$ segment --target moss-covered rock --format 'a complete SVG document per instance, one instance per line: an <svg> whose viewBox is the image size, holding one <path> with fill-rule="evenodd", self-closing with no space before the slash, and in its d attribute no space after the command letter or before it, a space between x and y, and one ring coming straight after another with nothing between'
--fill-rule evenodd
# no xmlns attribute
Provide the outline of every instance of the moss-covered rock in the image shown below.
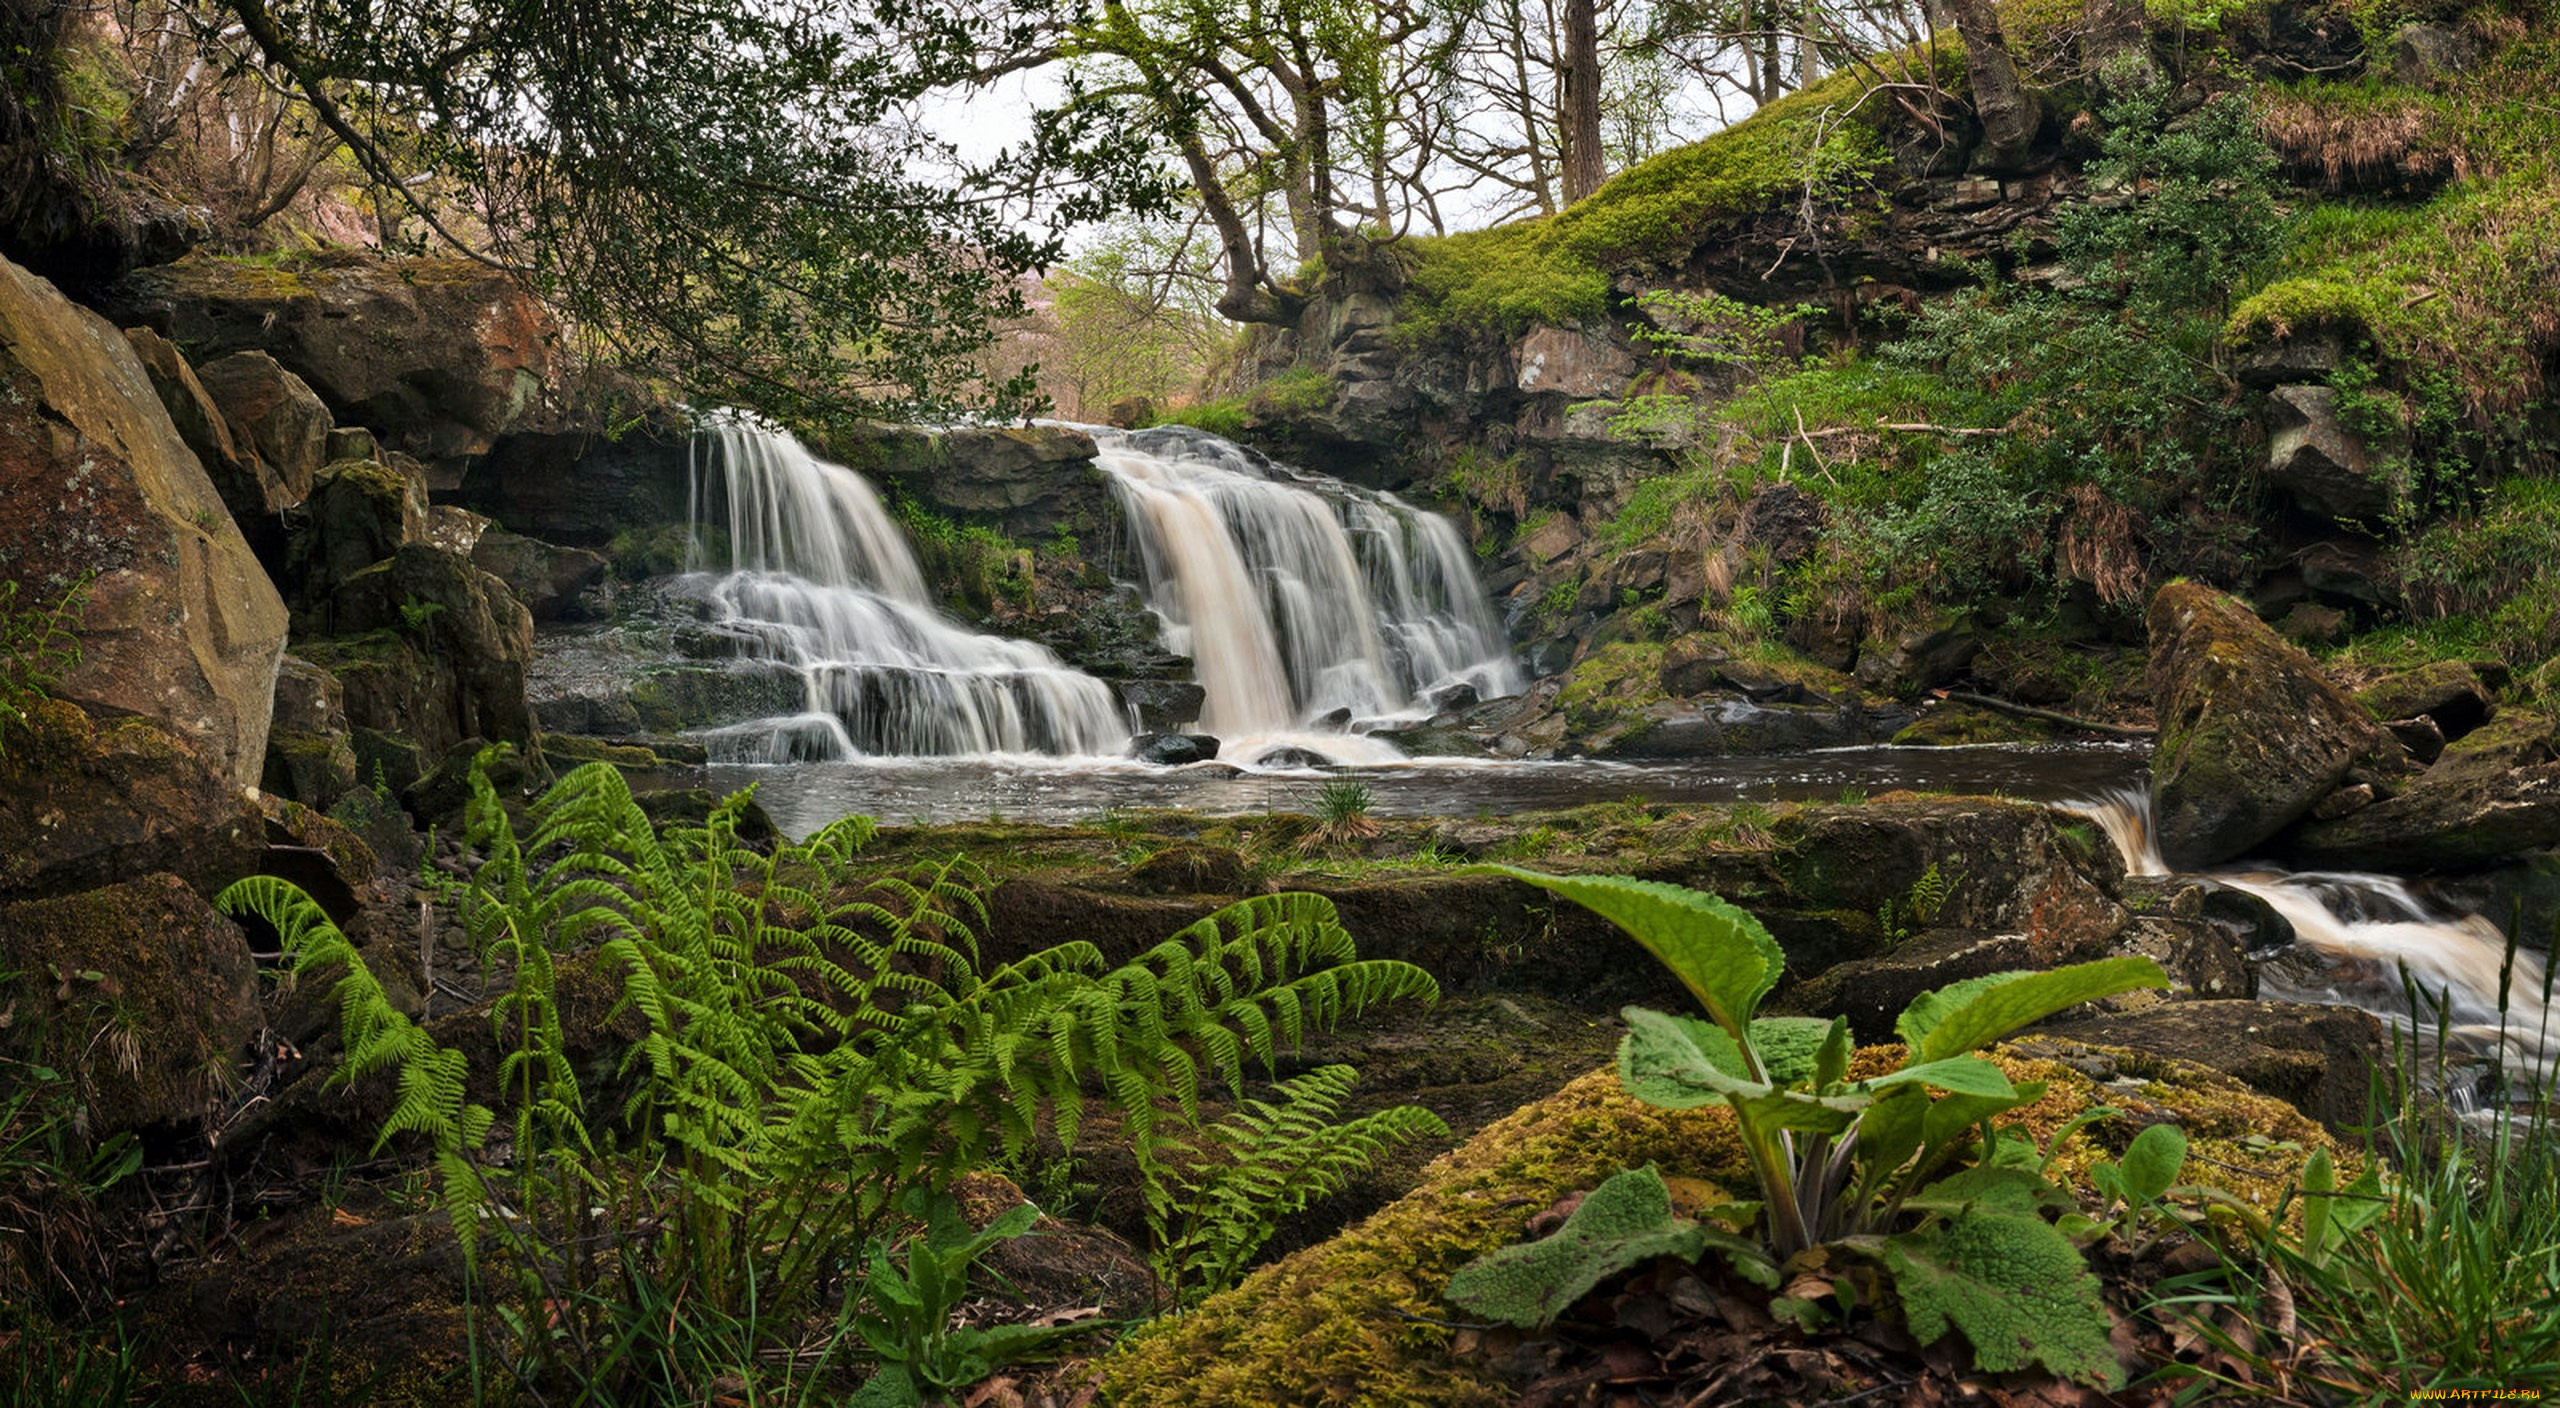
<svg viewBox="0 0 2560 1408"><path fill-rule="evenodd" d="M75 705L54 700L37 706L0 763L0 900L105 886L136 875L170 871L205 895L256 869L263 841L263 818L241 789L214 773L201 756L147 719L93 720Z"/></svg>
<svg viewBox="0 0 2560 1408"><path fill-rule="evenodd" d="M1647 1163L1739 1193L1750 1187L1739 1144L1725 1111L1665 1112L1626 1098L1611 1071L1591 1074L1492 1126L1432 1165L1415 1191L1331 1240L1266 1267L1235 1289L1133 1338L1100 1364L1105 1396L1125 1408L1266 1408L1274 1404L1435 1408L1516 1403L1517 1389L1495 1377L1484 1358L1456 1359L1440 1293L1455 1270L1491 1250L1524 1239L1529 1217L1625 1168ZM2042 1138L2094 1103L2130 1110L2134 1119L2100 1123L2072 1145L2056 1168L2073 1179L2096 1157L2115 1157L2140 1123L2175 1119L2191 1138L2188 1177L2272 1212L2311 1149L2330 1146L2322 1130L2289 1107L2198 1066L2162 1060L2131 1086L2101 1084L2119 1073L2079 1047L2064 1060L2007 1051L1996 1058L2012 1079L2048 1081L2047 1093L2016 1116ZM1861 1070L1884 1070L1892 1048L1861 1052Z"/></svg>
<svg viewBox="0 0 2560 1408"><path fill-rule="evenodd" d="M260 1023L254 958L241 932L177 876L162 873L101 889L0 907L0 974L12 974L0 1005L14 1016L0 1038L24 1047L29 1058L69 1074L86 1108L86 1123L92 1134L170 1126L191 1132L205 1125L235 1084L238 1065Z"/></svg>
<svg viewBox="0 0 2560 1408"><path fill-rule="evenodd" d="M2324 867L2461 870L2485 865L2513 853L2560 843L2560 738L2550 717L2511 709L2447 746L2437 762L2399 793L2334 819L2309 822L2285 840L2285 854L2300 864Z"/></svg>
<svg viewBox="0 0 2560 1408"><path fill-rule="evenodd" d="M2399 753L2365 709L2325 676L2306 654L2277 637L2245 604L2196 583L2179 582L2160 589L2149 607L2152 691L2158 703L2158 743L2153 760L2151 789L2162 852L2173 867L2194 868L2233 858L2269 840L2339 786L2358 765L2374 769Z"/></svg>
<svg viewBox="0 0 2560 1408"><path fill-rule="evenodd" d="M127 339L118 330L13 263L0 260L0 504L0 578L20 581L22 606L51 602L78 581L90 584L76 626L82 658L53 692L103 711L155 718L199 749L235 784L253 784L263 767L272 681L289 625L282 602L196 455L181 438Z"/></svg>
<svg viewBox="0 0 2560 1408"><path fill-rule="evenodd" d="M2378 720L2391 721L2422 717L2433 720L2447 740L2458 738L2488 719L2495 706L2496 694L2471 661L2440 660L2409 670L2387 675L2358 691L2355 698Z"/></svg>

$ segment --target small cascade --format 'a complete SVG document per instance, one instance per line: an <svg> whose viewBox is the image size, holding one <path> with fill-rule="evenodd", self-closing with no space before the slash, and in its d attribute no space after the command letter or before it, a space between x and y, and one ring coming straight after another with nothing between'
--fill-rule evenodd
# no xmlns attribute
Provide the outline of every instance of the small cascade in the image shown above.
<svg viewBox="0 0 2560 1408"><path fill-rule="evenodd" d="M1381 742L1316 730L1389 727L1426 718L1464 686L1483 699L1517 692L1523 682L1455 525L1394 498L1277 465L1215 436L1178 426L1135 432L1091 429L1132 526L1151 606L1162 620L1167 648L1192 657L1206 700L1199 726L1229 743L1222 756L1248 758L1294 743L1342 761L1385 761L1396 755Z"/></svg>
<svg viewBox="0 0 2560 1408"><path fill-rule="evenodd" d="M2496 1063L2512 1072L2546 1078L2560 1070L2560 1031L2546 1002L2548 956L2514 948L2491 920L2432 904L2395 876L2341 872L2288 872L2256 866L2213 871L2203 877L2264 900L2294 930L2294 944L2281 953L2259 955L2259 995L2268 1000L2351 1005L2373 1012L2397 1028L2444 1038L2447 1052ZM2150 797L2141 789L2124 789L2067 808L2092 820L2111 838L2133 876L2168 876L2153 833ZM2410 986L2422 993L2422 1018L2411 1021Z"/></svg>
<svg viewBox="0 0 2560 1408"><path fill-rule="evenodd" d="M723 728L710 741L727 762L834 760L877 755L1108 754L1119 752L1133 730L1109 686L1069 667L1041 645L973 633L939 614L930 603L916 559L869 485L853 471L818 459L790 436L739 415L715 417L697 432L692 459L693 531L687 566L716 623L745 657L797 675L806 701L803 711ZM725 525L726 553L709 528Z"/></svg>

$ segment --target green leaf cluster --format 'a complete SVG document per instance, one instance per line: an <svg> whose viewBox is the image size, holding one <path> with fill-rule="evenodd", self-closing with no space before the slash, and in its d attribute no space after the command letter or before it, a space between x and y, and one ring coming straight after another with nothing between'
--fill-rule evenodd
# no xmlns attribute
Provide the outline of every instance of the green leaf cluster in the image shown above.
<svg viewBox="0 0 2560 1408"><path fill-rule="evenodd" d="M1328 1065L1277 1084L1278 1101L1247 1100L1236 1113L1205 1128L1202 1139L1146 1185L1147 1219L1154 1244L1150 1259L1159 1280L1175 1303L1189 1303L1232 1286L1284 1219L1343 1189L1394 1146L1448 1132L1441 1118L1417 1106L1394 1106L1346 1122L1337 1115L1358 1077L1350 1066Z"/></svg>
<svg viewBox="0 0 2560 1408"><path fill-rule="evenodd" d="M1072 1147L1090 1099L1107 1104L1143 1170L1159 1169L1165 1119L1198 1124L1200 1083L1215 1079L1240 1092L1248 1064L1273 1069L1280 1049L1381 1001L1436 996L1433 980L1409 963L1358 959L1328 900L1305 894L1263 895L1215 912L1124 965L1075 940L999 964L983 960L978 871L961 858L865 878L853 866L873 827L858 816L764 852L738 839L748 793L729 798L700 827L655 828L614 768L598 763L567 774L516 822L478 767L467 821L478 866L445 888L490 968L514 979L491 1013L500 1054L492 1098L476 1093L465 1058L392 1008L343 935L307 896L282 881L254 878L224 892L222 905L275 923L298 974L335 966L349 1061L342 1078L393 1069L400 1093L380 1137L415 1134L433 1150L443 1201L475 1265L493 1238L522 1305L527 1374L586 1380L616 1363L609 1279L681 1288L704 1309L789 1323L820 1310L839 1271L903 1222L900 1202L1052 1138ZM601 992L632 1039L606 1071L573 1060L563 1010Z"/></svg>
<svg viewBox="0 0 2560 1408"><path fill-rule="evenodd" d="M1986 1370L2029 1366L2104 1387L2120 1382L2096 1285L2070 1235L2047 1218L2073 1204L2043 1176L2048 1162L1993 1120L2044 1093L1974 1053L2012 1031L2081 1002L2168 981L2150 959L2112 958L2039 973L1996 973L1919 995L1895 1024L1907 1050L1898 1069L1853 1082L1846 1019L1757 1016L1757 1006L1782 976L1785 954L1756 919L1717 897L1681 887L1620 877L1553 876L1503 867L1484 868L1576 901L1611 921L1662 961L1700 1003L1704 1019L1630 1007L1618 1068L1630 1096L1666 1108L1730 1107L1757 1185L1765 1245L1722 1249L1742 1273L1771 1287L1807 1253L1832 1245L1869 1259L1893 1281L1912 1332L1925 1344L1957 1329ZM1522 1324L1542 1324L1608 1274L1660 1254L1681 1254L1681 1230L1652 1219L1652 1203L1622 1189L1608 1205L1650 1231L1634 1237L1624 1227L1578 1248L1516 1247L1495 1254L1451 1283L1452 1302ZM2115 1175L2119 1191L2157 1190L2166 1151L2154 1140Z"/></svg>

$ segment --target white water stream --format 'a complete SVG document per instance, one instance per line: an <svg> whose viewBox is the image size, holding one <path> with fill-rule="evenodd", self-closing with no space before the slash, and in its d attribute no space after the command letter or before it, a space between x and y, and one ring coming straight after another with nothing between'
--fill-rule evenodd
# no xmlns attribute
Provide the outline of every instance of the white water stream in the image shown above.
<svg viewBox="0 0 2560 1408"><path fill-rule="evenodd" d="M2514 945L2490 919L2432 904L2397 877L2353 872L2287 872L2262 865L2212 871L2202 877L2262 899L2293 928L2296 961L2258 964L2261 999L2349 1005L2373 1012L2395 1030L2415 1033L2426 1055L2441 1035L2447 1056L2503 1067L2511 1078L2549 1080L2560 1067L2560 1034L2548 1003L2547 956ZM2115 843L2131 875L2170 875L2156 843L2148 791L2128 788L2067 808L2091 818ZM2446 1092L2460 1103L2470 1088L2456 1082ZM2420 995L2420 1016L2413 1020L2412 988Z"/></svg>
<svg viewBox="0 0 2560 1408"><path fill-rule="evenodd" d="M1207 698L1198 727L1221 738L1221 761L1250 766L1286 748L1353 765L1401 762L1403 753L1367 730L1422 720L1465 688L1481 699L1516 692L1522 681L1455 526L1387 496L1273 465L1207 433L1174 428L1132 433L1095 429L1102 467L1120 495L1168 650L1191 657ZM908 543L861 475L817 458L792 437L741 415L709 418L693 443L691 575L716 624L753 663L795 675L805 700L799 712L734 723L708 735L723 762L772 763L898 756L1112 760L1126 751L1134 721L1109 685L1070 667L1043 646L971 632L937 612Z"/></svg>
<svg viewBox="0 0 2560 1408"><path fill-rule="evenodd" d="M1171 651L1192 656L1207 696L1199 727L1224 741L1221 757L1247 762L1280 747L1300 747L1346 763L1388 762L1401 755L1358 731L1426 719L1462 685L1482 699L1515 693L1523 682L1455 525L1395 499L1263 460L1216 436L1181 426L1134 432L1090 428L1133 528L1149 596Z"/></svg>
<svg viewBox="0 0 2560 1408"><path fill-rule="evenodd" d="M916 559L868 484L851 470L818 459L792 437L742 417L714 417L696 433L692 467L694 538L689 563L720 626L742 638L755 657L797 673L805 691L805 708L796 714L735 724L711 735L714 750L727 761L778 762L894 755L1116 755L1132 733L1130 718L1108 684L1069 667L1043 646L974 633L941 615L930 603ZM703 527L716 508L728 526L728 561L708 562Z"/></svg>

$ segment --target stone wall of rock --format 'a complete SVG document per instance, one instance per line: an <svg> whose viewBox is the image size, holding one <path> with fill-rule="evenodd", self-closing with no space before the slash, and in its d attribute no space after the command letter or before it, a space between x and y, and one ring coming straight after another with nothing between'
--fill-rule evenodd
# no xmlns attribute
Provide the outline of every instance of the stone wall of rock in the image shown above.
<svg viewBox="0 0 2560 1408"><path fill-rule="evenodd" d="M84 656L59 693L103 712L137 714L163 722L237 783L253 784L263 768L274 680L288 624L280 595L233 521L230 508L167 413L142 362L119 330L19 267L0 260L0 505L0 574L20 582L22 608L87 582L79 636Z"/></svg>

